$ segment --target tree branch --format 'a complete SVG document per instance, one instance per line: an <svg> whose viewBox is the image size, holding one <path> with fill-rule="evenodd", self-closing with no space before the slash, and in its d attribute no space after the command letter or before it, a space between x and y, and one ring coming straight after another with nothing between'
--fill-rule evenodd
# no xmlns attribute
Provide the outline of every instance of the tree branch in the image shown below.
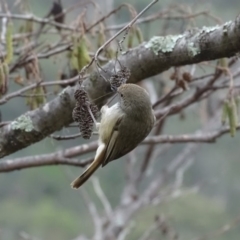
<svg viewBox="0 0 240 240"><path fill-rule="evenodd" d="M91 143L78 146L61 151L58 151L50 154L46 154L27 157L18 158L11 160L4 160L0 162L0 172L6 172L28 168L43 166L52 165L57 165L59 164L64 165L68 165L84 167L90 163L94 159L90 158L86 160L82 160L80 161L75 159L71 159L71 158L85 154L93 151L97 149L97 142L91 142Z"/></svg>
<svg viewBox="0 0 240 240"><path fill-rule="evenodd" d="M235 21L229 22L219 26L190 30L181 35L161 37L155 37L135 48L128 51L119 58L121 64L127 66L131 72L131 76L129 81L134 83L162 72L173 66L177 66L195 63L227 57L231 57L237 54L240 50L240 17L237 17ZM8 155L39 141L72 122L72 113L75 103L73 96L74 92L74 88L67 87L56 98L42 107L32 111L27 112L16 119L10 124L3 126L0 130L0 158ZM89 78L84 81L84 85L91 99L94 100L99 99L95 102L101 107L110 95L109 94L110 90L109 85L101 75L108 79L114 71L115 61L111 61L103 67L103 71L91 73ZM159 116L164 112L160 111Z"/></svg>
<svg viewBox="0 0 240 240"><path fill-rule="evenodd" d="M142 144L163 143L197 143L215 143L218 138L227 133L229 133L230 129L227 125L226 127L222 127L221 129L211 132L207 133L191 134L186 134L178 136L165 135L159 136L152 136L148 137L144 140ZM240 126L238 126L237 128L239 131Z"/></svg>
<svg viewBox="0 0 240 240"><path fill-rule="evenodd" d="M8 160L4 160L0 162L0 172L6 172L23 169L42 166L53 165L68 165L84 167L93 161L93 157L86 160L81 160L71 159L71 158L95 151L97 148L97 141L85 144L67 149L63 151L58 151L54 153L34 156L25 157ZM141 144L172 143L213 143L219 138L223 135L229 133L230 129L226 126L212 132L202 132L194 134L185 134L177 136L169 135L151 136L146 138ZM240 128L240 124L237 128L239 130Z"/></svg>
<svg viewBox="0 0 240 240"><path fill-rule="evenodd" d="M204 27L201 29L192 29L180 35L161 37L163 36L154 37L147 42L143 43L137 47L129 50L122 55L119 59L122 65L127 66L131 72L129 82L135 83L139 81L156 75L174 66L178 66L198 63L204 61L213 60L225 57L234 57L240 50L240 44L239 40L240 34L240 16L234 21L228 22L220 26L208 27ZM96 72L90 75L90 77L83 83L91 99L95 101L97 104L102 105L103 103L109 96L105 97L109 92L109 83L104 80L109 78L114 71L115 61L111 61L103 67L104 71L100 71L100 75Z"/></svg>

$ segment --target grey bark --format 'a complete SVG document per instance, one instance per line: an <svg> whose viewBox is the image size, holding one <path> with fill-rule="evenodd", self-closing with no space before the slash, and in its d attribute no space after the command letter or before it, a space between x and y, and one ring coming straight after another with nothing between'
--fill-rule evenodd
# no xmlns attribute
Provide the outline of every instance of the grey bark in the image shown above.
<svg viewBox="0 0 240 240"><path fill-rule="evenodd" d="M173 66L178 66L197 63L204 61L213 60L225 57L232 57L240 52L240 17L237 17L235 20L220 26L210 27L204 27L200 29L193 29L181 35L161 37L155 37L133 49L129 50L119 58L121 64L128 67L132 73L129 82L136 83L142 80L160 73L168 69ZM74 88L68 87L56 98L42 107L24 114L9 124L0 129L0 158L8 155L39 141L72 122L72 111L75 104L73 96ZM109 83L96 71L91 73L89 78L83 83L88 93L89 97L94 100L100 108L111 94ZM114 71L115 61L111 61L103 67L104 71L99 71L107 80Z"/></svg>

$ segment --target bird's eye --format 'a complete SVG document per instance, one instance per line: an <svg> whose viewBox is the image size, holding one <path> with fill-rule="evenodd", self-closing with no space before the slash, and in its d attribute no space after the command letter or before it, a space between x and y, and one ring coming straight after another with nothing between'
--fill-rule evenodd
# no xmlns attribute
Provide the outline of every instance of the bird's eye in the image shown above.
<svg viewBox="0 0 240 240"><path fill-rule="evenodd" d="M123 97L123 94L120 94L121 97Z"/></svg>

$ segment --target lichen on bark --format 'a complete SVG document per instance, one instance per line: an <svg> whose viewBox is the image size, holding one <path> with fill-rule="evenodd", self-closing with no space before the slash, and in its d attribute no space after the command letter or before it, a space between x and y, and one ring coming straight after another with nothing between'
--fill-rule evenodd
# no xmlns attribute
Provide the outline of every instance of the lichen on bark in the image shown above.
<svg viewBox="0 0 240 240"><path fill-rule="evenodd" d="M13 122L12 121L10 125L13 130L23 130L27 132L30 132L35 129L34 128L32 121L30 117L26 115L22 115L16 119Z"/></svg>

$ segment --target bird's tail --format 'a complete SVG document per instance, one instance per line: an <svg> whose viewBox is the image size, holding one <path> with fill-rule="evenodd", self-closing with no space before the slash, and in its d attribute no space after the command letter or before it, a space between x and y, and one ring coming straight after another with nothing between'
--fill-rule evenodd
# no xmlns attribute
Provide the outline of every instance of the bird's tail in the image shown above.
<svg viewBox="0 0 240 240"><path fill-rule="evenodd" d="M97 169L102 163L104 161L105 153L105 146L101 145L103 146L99 146L94 160L90 165L84 172L82 175L77 178L71 183L71 187L75 189L77 189L87 181L90 177Z"/></svg>

